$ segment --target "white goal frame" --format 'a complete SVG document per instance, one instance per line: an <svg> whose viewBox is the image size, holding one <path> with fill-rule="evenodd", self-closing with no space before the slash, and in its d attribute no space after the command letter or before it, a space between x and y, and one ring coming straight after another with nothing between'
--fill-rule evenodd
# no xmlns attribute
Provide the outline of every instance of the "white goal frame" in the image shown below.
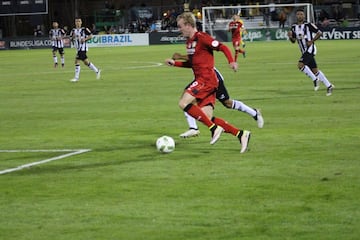
<svg viewBox="0 0 360 240"><path fill-rule="evenodd" d="M239 9L243 10L244 9L250 9L269 8L274 7L278 8L285 7L292 7L297 8L302 7L306 7L305 11L306 19L307 22L314 22L315 19L313 5L310 3L296 3L292 4L278 4L272 5L266 4L268 5L249 5L227 6L213 6L203 7L202 10L202 29L204 32L208 32L210 35L214 36L213 32L213 28L210 26L214 24L213 19L210 18L210 11L213 10L224 10L235 9L233 10ZM230 18L228 19L222 19L228 23L232 20ZM260 26L257 28L266 28L266 26ZM228 29L224 29L222 30L226 30Z"/></svg>

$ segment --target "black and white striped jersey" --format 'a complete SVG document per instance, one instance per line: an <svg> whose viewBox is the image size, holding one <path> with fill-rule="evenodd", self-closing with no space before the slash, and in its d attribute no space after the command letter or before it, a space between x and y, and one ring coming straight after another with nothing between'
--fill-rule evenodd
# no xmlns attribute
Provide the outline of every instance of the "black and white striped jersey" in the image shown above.
<svg viewBox="0 0 360 240"><path fill-rule="evenodd" d="M306 51L307 52L311 54L316 55L316 46L313 44L309 46L307 46L307 41L309 41L313 39L314 35L315 34L319 32L321 33L317 26L312 23L308 23L306 22L302 24L293 24L291 28L293 38L296 38L298 44L301 52L303 55Z"/></svg>
<svg viewBox="0 0 360 240"><path fill-rule="evenodd" d="M73 28L70 34L70 38L72 39L74 46L77 50L78 51L88 51L88 46L86 40L85 42L81 42L81 39L84 39L93 34L91 32L88 28L83 27L81 28Z"/></svg>
<svg viewBox="0 0 360 240"><path fill-rule="evenodd" d="M63 39L64 38L66 34L64 30L60 28L56 28L49 30L49 36L52 41L52 46L58 48L64 48L64 44Z"/></svg>

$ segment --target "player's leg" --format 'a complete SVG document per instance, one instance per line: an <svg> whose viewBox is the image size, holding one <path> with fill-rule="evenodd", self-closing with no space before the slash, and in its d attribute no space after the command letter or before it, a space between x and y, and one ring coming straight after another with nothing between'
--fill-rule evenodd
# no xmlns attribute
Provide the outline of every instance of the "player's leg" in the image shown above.
<svg viewBox="0 0 360 240"><path fill-rule="evenodd" d="M238 56L240 53L243 54L244 59L246 57L246 53L244 49L241 49L239 46L235 48L235 57L234 58L235 62L237 62Z"/></svg>
<svg viewBox="0 0 360 240"><path fill-rule="evenodd" d="M247 113L248 114L254 118L257 122L258 127L261 128L263 127L264 121L262 116L260 110L255 109L248 106L242 102L238 100L230 99L230 97L224 83L222 76L217 73L217 71L216 71L218 79L219 79L219 85L216 93L216 97L222 104L224 106L227 108L236 110Z"/></svg>
<svg viewBox="0 0 360 240"><path fill-rule="evenodd" d="M237 61L240 50L239 52L239 41L237 40L233 40L233 47L235 51L234 55L234 59L236 63Z"/></svg>
<svg viewBox="0 0 360 240"><path fill-rule="evenodd" d="M242 102L238 100L230 99L230 97L224 83L224 81L219 81L219 84L216 95L217 99L221 102L223 106L227 108L236 110L241 111L247 113L253 117L256 115L256 111L252 108L248 106Z"/></svg>
<svg viewBox="0 0 360 240"><path fill-rule="evenodd" d="M216 127L210 128L211 132L211 136L212 136L210 143L211 144L215 144L217 142L221 135L224 131L224 129L216 124ZM213 115L213 112L214 108L212 104L207 104L209 105L203 105L201 109L203 110L205 114L210 118L208 119L212 119Z"/></svg>
<svg viewBox="0 0 360 240"><path fill-rule="evenodd" d="M53 46L52 53L54 65L55 69L58 65L58 61L56 53L57 53L57 49L54 47Z"/></svg>
<svg viewBox="0 0 360 240"><path fill-rule="evenodd" d="M251 107L247 105L241 101L232 99L228 99L224 101L223 105L226 106L231 106L231 109L237 110L248 114L249 115L257 122L257 126L260 128L263 128L264 122L260 109L256 109Z"/></svg>
<svg viewBox="0 0 360 240"><path fill-rule="evenodd" d="M180 137L185 138L198 136L200 132L197 125L196 119L191 116L186 112L184 112L185 117L188 124L189 128L188 130L181 134L180 133ZM187 89L193 83L191 82L184 88Z"/></svg>
<svg viewBox="0 0 360 240"><path fill-rule="evenodd" d="M84 60L84 64L86 65L92 70L96 73L99 71L97 67L91 62L90 62L87 58L85 62Z"/></svg>
<svg viewBox="0 0 360 240"><path fill-rule="evenodd" d="M335 87L327 78L324 73L320 70L318 70L317 74L318 78L322 81L327 88L327 90L326 95L328 96L332 95L333 90Z"/></svg>
<svg viewBox="0 0 360 240"><path fill-rule="evenodd" d="M250 135L251 135L250 131L244 130L239 129L234 126L230 124L226 121L222 119L217 117L213 117L212 120L215 124L222 127L226 133L229 133L237 137L239 140L241 144L241 148L240 153L242 153L246 151L250 139Z"/></svg>
<svg viewBox="0 0 360 240"><path fill-rule="evenodd" d="M317 64L314 57L313 58L309 65L312 71L319 80L326 86L327 90L326 95L328 96L332 95L332 90L333 92L334 85L330 83L330 82L326 77L322 71L321 71L317 68Z"/></svg>
<svg viewBox="0 0 360 240"><path fill-rule="evenodd" d="M96 73L96 78L99 79L100 79L101 75L101 70L96 67L92 62L91 63L87 57L84 61L84 65L85 64L92 70Z"/></svg>
<svg viewBox="0 0 360 240"><path fill-rule="evenodd" d="M200 132L197 125L196 120L196 119L191 116L186 112L184 112L185 117L188 124L189 128L188 130L181 134L180 133L180 137L185 138L198 136L200 133Z"/></svg>
<svg viewBox="0 0 360 240"><path fill-rule="evenodd" d="M206 114L200 107L196 105L196 98L189 93L185 91L179 101L179 107L184 111L194 118L206 125L206 126L210 128L213 127L214 124Z"/></svg>
<svg viewBox="0 0 360 240"><path fill-rule="evenodd" d="M79 80L81 68L80 63L80 59L78 55L78 53L75 59L75 73L74 78L69 81L73 82L77 82Z"/></svg>
<svg viewBox="0 0 360 240"><path fill-rule="evenodd" d="M88 61L87 56L85 51L78 51L75 60L75 77L70 81L75 82L77 82L79 80L81 68L80 65L80 61L81 61L86 65L88 65Z"/></svg>
<svg viewBox="0 0 360 240"><path fill-rule="evenodd" d="M61 48L59 50L59 55L60 53L62 67L64 67L65 63L64 50L65 49Z"/></svg>
<svg viewBox="0 0 360 240"><path fill-rule="evenodd" d="M315 71L314 69L315 74L326 87L328 87L332 85L325 75L321 70L316 69Z"/></svg>
<svg viewBox="0 0 360 240"><path fill-rule="evenodd" d="M319 88L319 80L311 70L307 64L308 60L309 61L308 57L304 54L300 60L299 59L298 66L299 70L312 79L314 87L314 89L316 92Z"/></svg>
<svg viewBox="0 0 360 240"><path fill-rule="evenodd" d="M211 132L212 135L211 144L214 144L219 138L223 129L212 122L208 114L210 114L208 107L204 108L199 107L196 103L196 97L190 94L191 91L192 93L192 89L196 88L196 86L192 85L183 94L179 101L179 106L182 110L186 112L191 116L204 124L208 127ZM206 112L203 111L205 110Z"/></svg>

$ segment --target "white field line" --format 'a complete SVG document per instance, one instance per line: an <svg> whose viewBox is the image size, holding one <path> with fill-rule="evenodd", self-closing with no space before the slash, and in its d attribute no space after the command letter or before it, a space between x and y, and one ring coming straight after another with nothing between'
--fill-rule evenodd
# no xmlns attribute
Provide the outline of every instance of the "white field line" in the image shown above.
<svg viewBox="0 0 360 240"><path fill-rule="evenodd" d="M25 152L69 152L71 153L64 154L51 158L39 161L26 164L13 168L2 170L0 171L0 175L17 171L34 166L46 163L53 161L58 160L75 155L76 155L91 151L91 149L55 149L53 150L0 150L0 154L2 152L8 153Z"/></svg>

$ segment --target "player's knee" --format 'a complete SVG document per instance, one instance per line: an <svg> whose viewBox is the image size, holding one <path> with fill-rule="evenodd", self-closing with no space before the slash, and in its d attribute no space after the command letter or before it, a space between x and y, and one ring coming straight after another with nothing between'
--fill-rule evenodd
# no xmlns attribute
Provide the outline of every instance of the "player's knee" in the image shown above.
<svg viewBox="0 0 360 240"><path fill-rule="evenodd" d="M299 62L298 65L298 69L301 70L303 69L304 65L303 63Z"/></svg>
<svg viewBox="0 0 360 240"><path fill-rule="evenodd" d="M178 104L178 105L183 111L187 106L188 108L189 103L186 102L181 99Z"/></svg>
<svg viewBox="0 0 360 240"><path fill-rule="evenodd" d="M233 102L229 99L227 99L224 104L226 108L232 108Z"/></svg>
<svg viewBox="0 0 360 240"><path fill-rule="evenodd" d="M232 102L228 99L224 99L226 100L221 100L222 105L227 108L232 108Z"/></svg>

